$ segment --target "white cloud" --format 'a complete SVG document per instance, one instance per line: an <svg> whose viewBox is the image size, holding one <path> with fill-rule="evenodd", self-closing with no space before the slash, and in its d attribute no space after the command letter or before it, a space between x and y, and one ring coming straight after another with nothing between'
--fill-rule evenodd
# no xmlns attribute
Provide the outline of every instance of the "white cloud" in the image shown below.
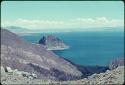
<svg viewBox="0 0 125 85"><path fill-rule="evenodd" d="M77 28L80 28L80 30L94 30L89 28L93 28L108 27L113 27L124 26L124 20L114 19L108 19L105 17L98 17L96 18L80 18L72 19L63 21L59 20L61 21L43 20L33 20L23 19L19 19L12 21L4 20L3 19L1 23L3 27L8 26L17 26L33 30L42 30L47 31L56 30L54 31L58 30L62 31L63 30L65 31L68 30L66 31L71 30L77 30Z"/></svg>

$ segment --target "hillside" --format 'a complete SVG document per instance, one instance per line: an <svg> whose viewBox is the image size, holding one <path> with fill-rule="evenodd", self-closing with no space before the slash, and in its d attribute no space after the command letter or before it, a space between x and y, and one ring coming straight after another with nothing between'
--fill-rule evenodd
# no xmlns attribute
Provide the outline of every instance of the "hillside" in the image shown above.
<svg viewBox="0 0 125 85"><path fill-rule="evenodd" d="M2 72L1 80L2 84L51 84L56 85L63 84L67 85L76 84L74 85L79 84L83 84L88 85L92 84L96 85L97 84L119 84L117 85L125 83L124 82L124 66L119 66L119 67L113 70L107 70L107 72L98 74L94 74L90 76L87 78L82 79L73 81L62 81L64 82L58 81L46 80L38 79L34 79L28 78L25 76L20 75L15 72L10 72L12 73L6 72L4 72L6 71L2 68L3 69Z"/></svg>
<svg viewBox="0 0 125 85"><path fill-rule="evenodd" d="M73 65L69 62L58 56L51 51L47 51L45 48L40 45L33 44L25 41L26 40L23 40L15 34L7 30L3 29L1 29L1 64L3 67L7 66L12 68L13 69L17 69L21 71L25 71L30 73L34 73L38 75L38 78L44 79L61 80L66 80L79 79L82 75L82 73Z"/></svg>

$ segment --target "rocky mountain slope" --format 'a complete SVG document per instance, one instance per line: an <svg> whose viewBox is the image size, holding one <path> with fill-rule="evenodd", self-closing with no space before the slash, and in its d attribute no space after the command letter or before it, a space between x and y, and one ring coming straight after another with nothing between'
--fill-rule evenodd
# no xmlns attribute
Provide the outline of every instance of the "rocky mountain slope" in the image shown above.
<svg viewBox="0 0 125 85"><path fill-rule="evenodd" d="M113 70L107 70L105 73L95 74L92 75L87 78L82 79L73 81L60 81L46 80L38 79L25 76L27 75L16 74L20 72L21 71L16 71L14 70L10 72L5 72L5 70L2 66L1 75L2 73L1 78L1 83L4 84L26 84L24 85L31 84L50 84L57 85L61 84L70 85L74 84L76 85L81 84L79 85L83 84L81 85L85 84L86 85L90 85L105 84L103 85L112 84L117 84L119 85L124 84L124 66L120 66L115 69Z"/></svg>
<svg viewBox="0 0 125 85"><path fill-rule="evenodd" d="M110 61L109 65L109 69L112 69L110 70L117 68L119 66L123 66L124 64L124 58L119 58L121 59L116 58L118 59L114 59Z"/></svg>
<svg viewBox="0 0 125 85"><path fill-rule="evenodd" d="M82 74L74 65L62 58L61 58L55 54L51 51L47 51L42 45L38 45L27 42L24 40L23 40L15 34L7 30L3 29L1 29L1 64L3 67L7 66L12 68L13 69L18 69L18 70L27 72L36 74L38 77L39 78L43 79L62 80L66 80L79 79L82 75Z"/></svg>
<svg viewBox="0 0 125 85"><path fill-rule="evenodd" d="M104 85L111 84L115 84L119 85L124 84L124 75L125 77L124 72L124 66L120 66L118 67L113 70L108 70L104 73L96 74L94 74L90 76L87 77L89 78L86 78L74 81L67 81L65 82L66 81L60 83L63 84L80 84L91 85L104 84Z"/></svg>
<svg viewBox="0 0 125 85"><path fill-rule="evenodd" d="M47 50L59 50L68 49L70 47L68 46L60 39L52 35L47 35L49 36L44 36L39 40L39 44L43 45Z"/></svg>

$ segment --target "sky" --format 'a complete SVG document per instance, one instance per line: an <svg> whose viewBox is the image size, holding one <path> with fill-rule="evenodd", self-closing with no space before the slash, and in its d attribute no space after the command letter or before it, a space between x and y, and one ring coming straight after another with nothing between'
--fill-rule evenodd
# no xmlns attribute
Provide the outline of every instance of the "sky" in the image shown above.
<svg viewBox="0 0 125 85"><path fill-rule="evenodd" d="M13 26L21 27L32 30L54 31L68 31L75 30L73 31L82 30L100 30L101 27L103 31L104 26L105 27L123 27L124 25L124 3L121 1L2 1L1 6L1 23L2 27Z"/></svg>

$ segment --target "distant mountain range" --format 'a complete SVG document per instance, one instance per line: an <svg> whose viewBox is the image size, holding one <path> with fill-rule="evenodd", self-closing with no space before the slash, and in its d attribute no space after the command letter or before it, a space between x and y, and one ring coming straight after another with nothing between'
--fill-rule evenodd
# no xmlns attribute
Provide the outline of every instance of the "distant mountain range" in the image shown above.
<svg viewBox="0 0 125 85"><path fill-rule="evenodd" d="M7 27L3 27L6 29L12 32L17 33L27 33L31 31L31 30L25 28L14 26L9 26Z"/></svg>
<svg viewBox="0 0 125 85"><path fill-rule="evenodd" d="M100 27L96 28L82 28L70 29L72 28L68 29L67 27L67 30L63 30L59 29L61 30L55 29L50 31L50 30L36 29L34 29L34 30L20 27L16 26L7 26L9 27L5 27L3 28L7 29L12 32L17 33L25 34L26 33L39 33L43 32L41 33L46 32L72 32L85 31L106 31L113 32L122 31L123 32L124 31L124 27L102 27L98 28Z"/></svg>

